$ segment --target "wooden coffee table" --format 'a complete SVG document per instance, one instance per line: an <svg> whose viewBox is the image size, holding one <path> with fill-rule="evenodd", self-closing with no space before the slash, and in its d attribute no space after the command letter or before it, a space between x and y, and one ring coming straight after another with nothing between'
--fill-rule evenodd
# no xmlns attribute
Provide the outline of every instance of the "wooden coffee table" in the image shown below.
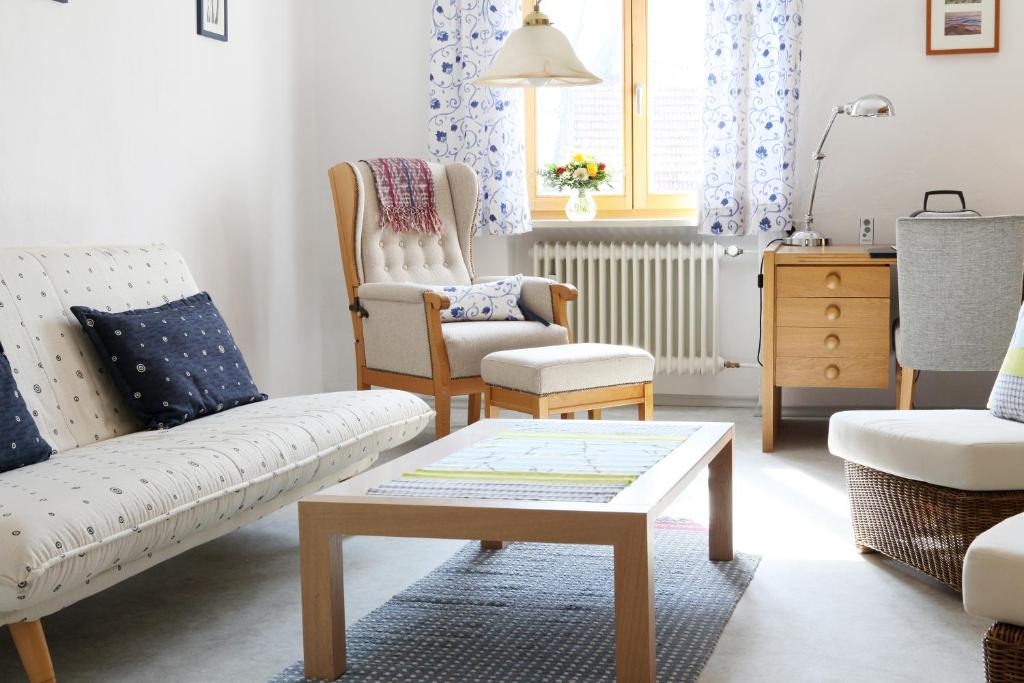
<svg viewBox="0 0 1024 683"><path fill-rule="evenodd" d="M709 555L713 561L732 561L732 423L655 423L699 429L607 503L565 502L367 495L367 491L508 430L521 421L485 420L299 502L300 543L305 676L332 680L342 675L347 668L343 583L342 536L357 535L461 539L483 539L484 548L500 548L510 541L612 545L614 555L617 682L652 682L656 673L652 524L705 466L709 471L710 514ZM586 433L590 425L608 426L611 422L576 422L577 431ZM622 427L652 424L623 422Z"/></svg>

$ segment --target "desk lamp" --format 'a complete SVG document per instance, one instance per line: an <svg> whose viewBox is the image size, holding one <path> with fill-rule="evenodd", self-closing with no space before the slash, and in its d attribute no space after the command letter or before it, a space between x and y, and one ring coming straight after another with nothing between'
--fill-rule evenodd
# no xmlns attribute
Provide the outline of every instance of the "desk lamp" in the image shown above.
<svg viewBox="0 0 1024 683"><path fill-rule="evenodd" d="M831 239L814 230L813 208L822 162L825 158L823 151L828 136L839 115L854 117L889 117L894 115L893 105L887 97L871 93L844 105L837 106L832 109L831 117L814 155L815 169L809 206L802 230L796 231L783 240L783 244L793 246L824 246L831 243Z"/></svg>

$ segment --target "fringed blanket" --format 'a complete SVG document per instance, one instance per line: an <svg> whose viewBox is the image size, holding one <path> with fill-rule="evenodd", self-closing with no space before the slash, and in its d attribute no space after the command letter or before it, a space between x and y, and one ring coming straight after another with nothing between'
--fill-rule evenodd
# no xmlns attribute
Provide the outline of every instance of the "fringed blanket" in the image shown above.
<svg viewBox="0 0 1024 683"><path fill-rule="evenodd" d="M374 176L381 213L382 228L396 233L417 232L428 234L439 234L443 232L443 226L436 210L432 177L427 163L419 159L393 158L378 158L366 160Z"/></svg>

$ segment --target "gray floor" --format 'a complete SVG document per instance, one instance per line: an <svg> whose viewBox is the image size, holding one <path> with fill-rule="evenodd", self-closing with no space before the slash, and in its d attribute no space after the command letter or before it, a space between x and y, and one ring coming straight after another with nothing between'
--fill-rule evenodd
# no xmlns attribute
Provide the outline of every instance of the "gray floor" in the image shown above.
<svg viewBox="0 0 1024 683"><path fill-rule="evenodd" d="M932 580L876 556L858 556L850 542L849 517L840 463L825 451L827 424L821 421L788 421L777 452L769 457L759 450L760 421L747 410L660 408L657 419L736 421L736 547L765 557L703 674L702 681L983 681L980 641L988 623L965 615L959 597ZM189 552L45 620L59 681L264 682L301 656L297 534L295 508L290 506L247 528ZM347 616L357 619L447 559L462 542L352 538L345 540ZM706 495L703 482L696 482L672 508L672 515L706 521ZM0 636L0 682L22 680L21 669L9 638ZM632 417L632 412L607 411L606 418ZM425 433L410 448L429 440Z"/></svg>

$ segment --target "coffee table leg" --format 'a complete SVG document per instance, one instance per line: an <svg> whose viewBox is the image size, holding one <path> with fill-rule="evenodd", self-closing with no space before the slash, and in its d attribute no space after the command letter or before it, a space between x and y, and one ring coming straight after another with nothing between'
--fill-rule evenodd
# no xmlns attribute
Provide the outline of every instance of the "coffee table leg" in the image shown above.
<svg viewBox="0 0 1024 683"><path fill-rule="evenodd" d="M306 677L332 680L347 672L343 581L342 535L326 533L316 528L315 520L304 511L300 502L300 547L304 664Z"/></svg>
<svg viewBox="0 0 1024 683"><path fill-rule="evenodd" d="M654 683L656 674L654 584L653 571L653 542L649 525L645 524L632 537L614 546L616 634L616 679L618 683Z"/></svg>
<svg viewBox="0 0 1024 683"><path fill-rule="evenodd" d="M733 451L731 439L710 463L709 468L710 525L709 534L709 558L713 561L732 561L734 557L733 543L732 502L732 485Z"/></svg>

